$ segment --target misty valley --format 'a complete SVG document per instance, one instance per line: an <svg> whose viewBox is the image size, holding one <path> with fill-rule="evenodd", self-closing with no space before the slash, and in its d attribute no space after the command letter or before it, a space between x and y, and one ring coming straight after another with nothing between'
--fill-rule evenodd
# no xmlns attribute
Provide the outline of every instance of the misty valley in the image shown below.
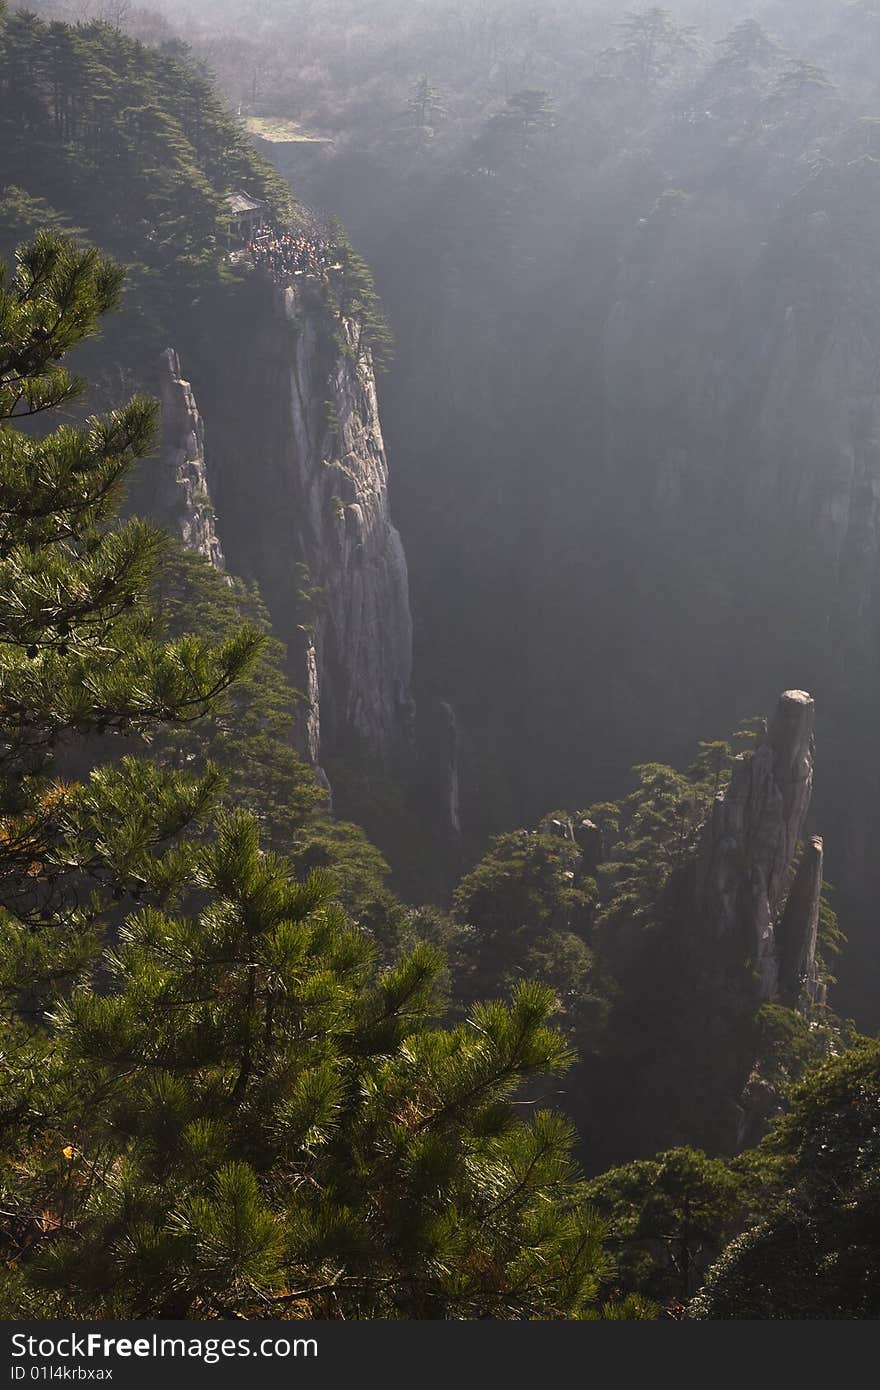
<svg viewBox="0 0 880 1390"><path fill-rule="evenodd" d="M12 0L0 6L0 1031L0 1318L9 1321L870 1321L880 1316L880 133L880 0L670 0L669 7L572 0Z"/></svg>

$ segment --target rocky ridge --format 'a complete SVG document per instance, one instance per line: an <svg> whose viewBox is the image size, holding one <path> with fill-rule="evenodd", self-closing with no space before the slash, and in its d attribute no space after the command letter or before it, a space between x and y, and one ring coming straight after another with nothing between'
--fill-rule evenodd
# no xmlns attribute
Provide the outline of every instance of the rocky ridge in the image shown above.
<svg viewBox="0 0 880 1390"><path fill-rule="evenodd" d="M331 767L334 782L369 765L382 775L406 757L413 739L412 627L406 557L391 516L387 456L380 422L373 362L356 323L334 316L317 284L284 287L256 278L215 307L216 318L186 348L194 373L193 392L182 380L172 353L162 387L168 462L162 476L185 474L172 498L157 498L156 514L167 516L179 503L175 528L184 541L247 582L257 582L276 633L287 646L290 678L302 697L296 737L300 751L320 773ZM216 511L216 530L200 530L199 502L204 494ZM192 480L180 460L197 457L205 466Z"/></svg>
<svg viewBox="0 0 880 1390"><path fill-rule="evenodd" d="M225 563L209 487L204 423L198 408L190 382L183 378L178 354L170 347L161 356L158 366L158 378L161 409L161 448L157 465L150 469L148 486L152 489L147 506L187 548L204 556L215 569L224 570Z"/></svg>
<svg viewBox="0 0 880 1390"><path fill-rule="evenodd" d="M691 869L690 914L716 940L733 937L743 941L755 973L758 998L766 1001L777 998L782 980L787 994L798 997L801 985L811 981L815 968L816 931L822 880L822 840L813 841L792 883L798 848L812 797L815 705L809 693L793 689L781 695L764 739L752 754L739 755L729 784L716 799L695 864Z"/></svg>

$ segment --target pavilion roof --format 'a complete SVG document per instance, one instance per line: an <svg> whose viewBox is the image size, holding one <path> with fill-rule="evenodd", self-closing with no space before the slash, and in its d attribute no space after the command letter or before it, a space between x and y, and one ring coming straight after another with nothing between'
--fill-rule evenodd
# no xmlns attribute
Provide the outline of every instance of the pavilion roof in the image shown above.
<svg viewBox="0 0 880 1390"><path fill-rule="evenodd" d="M266 206L265 201L257 200L240 191L236 191L227 195L226 202L231 212L235 215L240 215L263 210Z"/></svg>

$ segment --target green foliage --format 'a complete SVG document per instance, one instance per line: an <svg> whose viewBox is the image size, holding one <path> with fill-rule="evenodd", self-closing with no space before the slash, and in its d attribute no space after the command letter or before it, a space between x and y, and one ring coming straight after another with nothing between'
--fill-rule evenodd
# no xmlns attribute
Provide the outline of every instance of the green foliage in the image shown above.
<svg viewBox="0 0 880 1390"><path fill-rule="evenodd" d="M617 24L621 37L621 46L607 50L602 56L607 65L612 64L641 82L654 84L667 75L676 61L684 54L699 52L701 45L697 32L693 27L680 24L666 8L653 6L644 10L628 12Z"/></svg>
<svg viewBox="0 0 880 1390"><path fill-rule="evenodd" d="M839 1038L837 1030L808 1019L793 1009L776 1004L765 1004L756 1012L755 1019L757 1053L761 1074L768 1081L783 1090L799 1079L808 1068L827 1057Z"/></svg>
<svg viewBox="0 0 880 1390"><path fill-rule="evenodd" d="M117 268L93 251L82 251L47 234L20 251L14 277L0 274L0 573L0 673L3 691L3 753L0 768L7 808L33 813L37 792L20 778L42 771L66 731L107 733L146 730L157 720L185 721L199 716L250 662L258 644L257 634L242 629L216 648L191 636L174 643L156 642L154 620L140 605L165 547L162 535L138 519L111 528L125 478L135 458L150 451L156 407L139 397L117 412L40 436L19 426L75 400L83 386L60 362L70 348L96 332L97 319L116 303L122 278ZM26 834L21 825L7 837Z"/></svg>
<svg viewBox="0 0 880 1390"><path fill-rule="evenodd" d="M0 147L6 187L0 233L4 241L32 231L34 214L44 206L51 211L38 225L60 231L59 220L82 229L94 244L132 266L128 291L140 314L140 349L147 357L162 347L160 322L174 319L181 306L225 274L226 193L242 187L266 201L279 221L289 215L290 197L285 184L258 154L181 45L152 50L104 22L69 26L14 10L0 26Z"/></svg>
<svg viewBox="0 0 880 1390"><path fill-rule="evenodd" d="M865 1038L844 1055L825 1062L805 1077L790 1094L788 1112L778 1120L759 1151L779 1164L785 1195L778 1209L731 1243L708 1276L705 1288L692 1306L692 1315L699 1318L792 1319L876 1319L880 1312L880 1139L880 1043Z"/></svg>
<svg viewBox="0 0 880 1390"><path fill-rule="evenodd" d="M769 103L779 106L803 105L812 103L835 90L835 85L820 67L804 59L791 59L783 68L773 90L768 99Z"/></svg>
<svg viewBox="0 0 880 1390"><path fill-rule="evenodd" d="M458 924L456 993L471 999L499 986L505 987L522 978L537 977L552 985L564 1025L581 1037L596 1029L604 1006L594 955L587 941L596 899L595 881L580 876L581 851L573 841L522 831L497 837L483 860L461 882L454 893L453 920Z"/></svg>
<svg viewBox="0 0 880 1390"><path fill-rule="evenodd" d="M283 674L284 653L280 643L271 636L267 614L256 590L220 574L203 558L178 547L167 556L153 590L154 603L168 633L177 638L210 632L225 639L238 631L245 622L262 634L261 648L251 668L230 691L223 707L213 710L211 718L190 726L165 729L156 746L164 761L181 768L215 766L223 771L231 801L258 814L263 832L274 849L288 850L296 831L325 797L312 772L294 752L293 733L298 699Z"/></svg>
<svg viewBox="0 0 880 1390"><path fill-rule="evenodd" d="M521 164L531 153L539 137L546 134L556 126L555 104L547 91L528 88L514 93L500 110L488 119L475 144L475 157L478 165L491 172L500 172L513 165Z"/></svg>
<svg viewBox="0 0 880 1390"><path fill-rule="evenodd" d="M742 70L771 67L778 61L782 51L780 44L768 34L754 18L747 18L736 25L730 33L716 45L719 52L718 64L721 68Z"/></svg>
<svg viewBox="0 0 880 1390"><path fill-rule="evenodd" d="M700 744L701 755L686 775L662 764L644 764L634 769L639 786L617 806L590 808L586 815L616 825L616 836L609 848L609 858L600 871L601 901L598 925L603 930L643 927L654 921L661 895L672 873L683 866L694 852L712 802L728 783L734 753L727 743Z"/></svg>
<svg viewBox="0 0 880 1390"><path fill-rule="evenodd" d="M206 720L165 728L152 742L152 753L168 766L202 774L211 766L224 775L226 804L251 812L257 818L265 844L288 857L301 878L320 870L332 880L334 895L388 950L395 950L407 914L387 885L390 868L360 826L334 818L325 789L295 750L295 731L302 698L291 688L285 674L285 651L271 633L268 615L256 590L217 572L202 557L177 548L167 557L154 589L155 602L169 636L212 633L215 639L232 635L245 623L262 633L263 641L253 664Z"/></svg>
<svg viewBox="0 0 880 1390"><path fill-rule="evenodd" d="M2 1180L4 1255L17 1271L2 1311L40 1308L43 1315L131 1316L560 1317L590 1313L600 1281L611 1273L602 1249L604 1227L584 1198L571 1155L571 1126L545 1112L528 1125L517 1119L510 1099L526 1075L563 1070L570 1060L565 1043L544 1021L553 997L539 986L522 984L509 1004L479 1004L462 1026L442 1032L429 1024L437 956L425 946L378 973L370 940L335 907L321 875L297 882L284 861L261 850L255 821L241 814L219 821L216 837L199 850L192 871L203 905L197 915L172 917L152 908L131 914L98 968L111 987L98 990L91 975L54 1007L51 1046L40 1029L18 1037L3 1105L17 1163Z"/></svg>
<svg viewBox="0 0 880 1390"><path fill-rule="evenodd" d="M433 135L435 127L446 115L442 94L432 83L427 75L423 74L413 85L407 104L407 112L417 137L430 139Z"/></svg>
<svg viewBox="0 0 880 1390"><path fill-rule="evenodd" d="M31 197L26 191L13 185L7 185L0 195L0 233L5 244L2 249L11 251L17 246L25 242L34 240L40 232L61 236L74 236L81 242L84 236L82 229L70 227L68 218L50 206L44 199Z"/></svg>
<svg viewBox="0 0 880 1390"><path fill-rule="evenodd" d="M608 1172L588 1183L589 1198L608 1222L612 1248L617 1256L618 1276L626 1291L646 1296L673 1308L684 1306L693 1297L706 1270L741 1223L744 1215L744 1182L728 1162L689 1148L678 1148L648 1160L640 1160Z"/></svg>
<svg viewBox="0 0 880 1390"><path fill-rule="evenodd" d="M770 1153L780 1154L789 1161L794 1179L812 1182L830 1190L836 1183L843 1189L858 1183L880 1166L880 1041L861 1037L844 1055L823 1061L791 1090L786 1114L778 1120L762 1146Z"/></svg>
<svg viewBox="0 0 880 1390"><path fill-rule="evenodd" d="M336 343L340 350L358 361L363 349L369 349L375 367L381 371L389 368L393 355L393 337L376 291L374 277L366 261L353 247L339 219L332 218L327 231L340 267L331 273L327 290L327 297L331 312L336 320ZM348 328L349 323L354 323L355 331L353 338Z"/></svg>
<svg viewBox="0 0 880 1390"><path fill-rule="evenodd" d="M635 927L644 927L655 921L662 893L673 872L683 867L692 857L715 799L726 790L736 757L749 757L766 728L763 719L755 718L742 721L731 741L700 741L698 756L685 774L663 764L644 764L632 769L639 782L637 788L620 803L603 803L587 809L585 816L603 826L610 850L599 875L601 905L596 924L607 933Z"/></svg>

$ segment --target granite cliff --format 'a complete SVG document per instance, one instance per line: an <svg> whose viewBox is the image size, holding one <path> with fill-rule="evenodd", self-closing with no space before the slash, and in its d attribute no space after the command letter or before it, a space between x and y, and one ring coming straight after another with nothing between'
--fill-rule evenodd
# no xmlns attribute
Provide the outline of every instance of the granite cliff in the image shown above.
<svg viewBox="0 0 880 1390"><path fill-rule="evenodd" d="M735 758L729 781L711 803L683 860L672 870L638 929L632 927L629 911L600 924L594 943L618 987L607 1038L583 1064L578 1100L587 1126L592 1106L600 1113L623 1091L627 1096L627 1113L616 1112L610 1136L591 1132L590 1140L609 1162L640 1148L646 1153L688 1142L731 1153L758 1141L769 1119L781 1110L792 1057L779 1040L796 1038L817 1056L838 1046L838 1023L826 1006L826 971L819 940L824 868L824 841L808 831L813 790L815 704L808 692L791 690L783 692L754 749ZM598 879L600 898L607 890L597 861L620 852L620 845L604 848L594 826L555 820L541 828L577 841Z"/></svg>
<svg viewBox="0 0 880 1390"><path fill-rule="evenodd" d="M385 774L407 754L412 740L412 629L406 559L390 510L387 457L381 428L372 358L354 321L333 319L317 285L294 289L256 281L224 301L211 328L190 345L198 404L173 373L162 395L167 419L164 476L181 450L181 439L203 441L205 491L216 513L217 554L224 554L229 571L259 585L279 637L288 645L291 678L303 697L298 737L302 751L315 764L345 778L349 768L371 767ZM180 531L187 543L207 552L191 507L182 508Z"/></svg>
<svg viewBox="0 0 880 1390"><path fill-rule="evenodd" d="M764 739L753 753L737 758L729 786L717 797L696 860L686 871L689 882L685 894L676 883L672 893L681 916L690 917L702 933L717 941L732 937L742 943L755 976L757 997L765 1001L776 999L782 987L795 1004L803 987L816 991L814 976L819 897L822 887L822 841L813 839L792 884L796 855L812 796L814 702L806 692L794 690L781 695Z"/></svg>
<svg viewBox="0 0 880 1390"><path fill-rule="evenodd" d="M178 354L170 347L162 354L158 365L158 392L161 408L161 445L158 460L142 472L140 487L145 508L157 518L189 549L204 556L215 569L224 570L225 563L211 498L205 447L205 428L189 381L183 378Z"/></svg>

